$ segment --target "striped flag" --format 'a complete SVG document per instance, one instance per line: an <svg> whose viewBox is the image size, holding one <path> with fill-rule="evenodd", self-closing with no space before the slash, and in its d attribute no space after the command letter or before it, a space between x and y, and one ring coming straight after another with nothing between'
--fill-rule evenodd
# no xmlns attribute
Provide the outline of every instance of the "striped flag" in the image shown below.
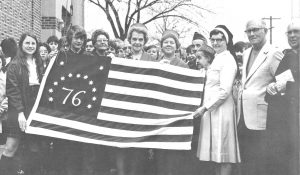
<svg viewBox="0 0 300 175"><path fill-rule="evenodd" d="M155 62L131 60L118 58L111 59L107 57L100 58L89 56L64 55L60 54L56 60L51 60L44 77L38 95L37 100L29 117L29 126L26 132L29 133L83 142L118 147L132 147L185 150L190 149L193 131L193 119L192 114L200 105L203 91L204 75L198 71Z"/></svg>

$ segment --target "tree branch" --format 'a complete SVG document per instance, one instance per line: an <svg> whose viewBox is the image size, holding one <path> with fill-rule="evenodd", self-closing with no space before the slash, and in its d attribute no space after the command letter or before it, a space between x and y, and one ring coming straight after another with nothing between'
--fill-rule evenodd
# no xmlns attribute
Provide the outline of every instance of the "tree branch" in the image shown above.
<svg viewBox="0 0 300 175"><path fill-rule="evenodd" d="M141 9L136 9L130 16L128 23L131 24L132 20L133 19L135 19L133 17L135 16L133 15L137 15L135 14L153 5L155 5L155 4L160 2L160 0L155 0L151 2L150 3L145 5L141 7L139 8Z"/></svg>
<svg viewBox="0 0 300 175"><path fill-rule="evenodd" d="M124 31L120 21L119 15L115 7L111 2L110 0L105 0L108 5L109 5L112 10L114 14L117 25L119 29L120 35L123 33L124 33Z"/></svg>
<svg viewBox="0 0 300 175"><path fill-rule="evenodd" d="M128 20L131 7L131 0L129 0L128 3L128 5L125 19L125 25L124 23L125 28L124 26L125 33L127 33L127 30L125 30L129 27Z"/></svg>

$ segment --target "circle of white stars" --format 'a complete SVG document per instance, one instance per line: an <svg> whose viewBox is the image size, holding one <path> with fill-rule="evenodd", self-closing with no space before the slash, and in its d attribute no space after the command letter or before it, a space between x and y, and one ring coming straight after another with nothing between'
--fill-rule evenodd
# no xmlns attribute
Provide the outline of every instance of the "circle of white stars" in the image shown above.
<svg viewBox="0 0 300 175"><path fill-rule="evenodd" d="M97 104L93 104L98 100L96 95L94 94L97 92L97 88L94 85L94 81L90 79L88 75L83 75L79 73L75 74L71 73L69 73L65 76L63 76L59 77L58 81L53 81L53 86L48 89L48 96L49 94L48 101L50 102L54 102L55 99L54 98L52 95L53 95L56 89L60 87L59 85L60 85L64 84L61 82L67 81L65 80L74 78L78 79L82 79L86 81L84 82L87 82L90 88L89 88L93 94L90 102L86 106L87 109L91 109ZM102 66L100 66L99 70L103 70L105 68ZM64 63L62 60L60 63L63 67Z"/></svg>

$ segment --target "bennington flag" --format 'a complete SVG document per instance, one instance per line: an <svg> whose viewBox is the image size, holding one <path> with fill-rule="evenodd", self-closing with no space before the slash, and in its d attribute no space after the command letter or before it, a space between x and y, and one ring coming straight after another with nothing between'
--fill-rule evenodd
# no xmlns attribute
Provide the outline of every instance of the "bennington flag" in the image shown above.
<svg viewBox="0 0 300 175"><path fill-rule="evenodd" d="M82 142L112 146L117 147L130 147L186 150L191 148L191 143L193 131L193 118L192 113L200 106L203 90L204 76L198 71L174 66L157 62L131 60L127 59L117 58L85 56L61 52L56 59L51 60L43 78L36 102L28 119L29 125L26 132L29 133Z"/></svg>

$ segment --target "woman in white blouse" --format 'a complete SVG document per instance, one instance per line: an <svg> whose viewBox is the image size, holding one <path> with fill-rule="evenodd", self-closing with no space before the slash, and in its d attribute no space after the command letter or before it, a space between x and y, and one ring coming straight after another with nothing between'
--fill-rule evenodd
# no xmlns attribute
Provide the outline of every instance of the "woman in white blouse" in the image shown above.
<svg viewBox="0 0 300 175"><path fill-rule="evenodd" d="M238 67L234 57L234 53L232 49L233 44L232 40L233 36L226 26L222 25L219 25L210 32L210 39L212 46L216 52L215 58L207 71L207 80L205 85L204 98L204 104L194 112L194 117L202 116L200 127L199 139L197 151L197 157L202 161L210 161L216 163L216 175L231 175L232 164L240 162L240 156L236 128L237 124L236 117L235 106L232 94L232 88L237 72Z"/></svg>

